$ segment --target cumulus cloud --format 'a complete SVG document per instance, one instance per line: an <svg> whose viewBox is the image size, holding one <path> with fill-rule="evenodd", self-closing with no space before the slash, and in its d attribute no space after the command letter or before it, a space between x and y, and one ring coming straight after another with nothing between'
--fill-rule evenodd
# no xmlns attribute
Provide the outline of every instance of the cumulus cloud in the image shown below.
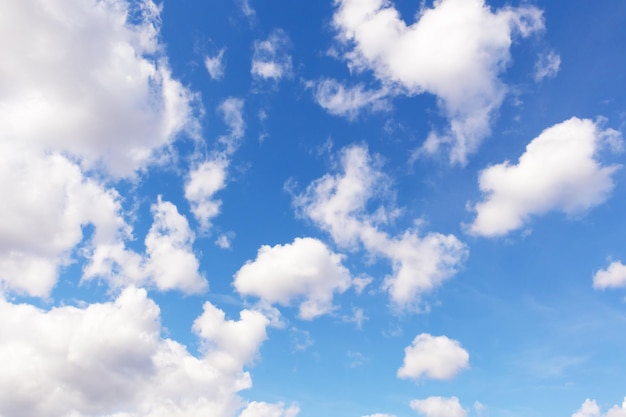
<svg viewBox="0 0 626 417"><path fill-rule="evenodd" d="M450 123L445 133L432 132L423 151L434 152L443 144L450 147L450 162L464 164L468 155L476 150L483 138L490 134L490 119L501 104L507 90L499 76L510 62L510 47L516 34L524 37L543 29L542 12L533 6L505 7L494 12L481 0L436 0L431 8L422 6L413 24L407 26L391 2L383 0L338 0L332 23L344 48L343 57L351 68L358 71L371 70L378 79L387 84L393 83L410 95L428 92L438 97L440 106Z"/></svg>
<svg viewBox="0 0 626 417"><path fill-rule="evenodd" d="M332 252L319 240L311 238L296 238L292 244L278 245L272 247L265 245L260 248L255 261L249 261L235 274L234 285L239 294L258 297L267 302L288 306L295 300L299 301L299 317L309 320L333 310L332 300L335 293L344 293L351 285L352 281L350 273L342 264L343 257Z"/></svg>
<svg viewBox="0 0 626 417"><path fill-rule="evenodd" d="M286 409L284 403L278 403L274 404L262 402L251 402L241 414L239 417L293 417L297 416L300 410L297 405L293 404Z"/></svg>
<svg viewBox="0 0 626 417"><path fill-rule="evenodd" d="M105 416L144 417L170 416L185 417L204 415L231 417L244 405L237 393L251 387L251 377L244 367L251 364L265 338L269 319L259 312L243 309L238 321L226 320L223 312L207 302L201 315L192 325L202 344L202 356L192 356L184 346L173 340L161 337L160 311L157 305L147 297L145 290L129 287L113 302L91 304L84 308L65 306L44 311L27 304L12 304L0 298L0 353L5 360L0 372L0 414L21 417L39 416L62 417L68 416L95 417Z"/></svg>
<svg viewBox="0 0 626 417"><path fill-rule="evenodd" d="M572 415L572 417L626 417L626 397L623 402L621 407L617 405L614 406L605 413L602 413L600 408L595 400L586 399L579 410Z"/></svg>
<svg viewBox="0 0 626 417"><path fill-rule="evenodd" d="M433 396L422 400L413 400L410 404L411 408L420 413L426 417L467 417L467 410L463 409L457 397L446 398L437 396Z"/></svg>
<svg viewBox="0 0 626 417"><path fill-rule="evenodd" d="M390 180L382 171L379 163L374 160L364 146L354 145L340 151L340 163L342 172L335 175L327 174L311 183L304 193L295 197L295 203L301 214L329 233L337 244L348 249L357 250L361 244L371 255L384 257L391 262L392 274L384 278L383 287L389 294L394 305L401 309L418 309L421 295L435 288L448 278L455 274L468 252L466 246L454 236L431 232L421 237L418 229L411 228L397 236L390 236L380 228L389 223L398 215L398 210L381 205L375 212L367 212L372 200L378 199L389 193Z"/></svg>
<svg viewBox="0 0 626 417"><path fill-rule="evenodd" d="M217 216L220 212L222 202L213 196L226 187L227 177L227 172L232 154L237 150L244 135L246 126L243 116L244 100L231 97L222 102L218 108L218 112L222 117L229 130L228 134L220 137L218 141L222 148L212 153L209 158L205 159L190 170L185 186L185 196L191 206L191 210L203 230L208 230L211 226L211 220Z"/></svg>
<svg viewBox="0 0 626 417"><path fill-rule="evenodd" d="M130 5L125 1L84 2L67 0L53 0L42 5L37 2L3 2L0 8L4 23L0 29L0 83L3 87L0 103L0 136L3 141L17 142L47 152L59 151L77 158L83 168L101 168L116 177L132 176L136 170L162 159L170 153L170 146L179 133L186 132L193 136L197 135L198 124L193 115L195 96L172 76L159 39L159 7L150 0L143 0Z"/></svg>
<svg viewBox="0 0 626 417"><path fill-rule="evenodd" d="M613 288L626 287L626 266L620 261L613 261L608 267L607 269L597 271L593 277L593 284L594 288L599 289Z"/></svg>
<svg viewBox="0 0 626 417"><path fill-rule="evenodd" d="M405 356L403 366L397 371L397 377L405 379L418 379L423 377L444 380L453 378L461 371L469 367L469 355L467 351L461 347L460 343L445 336L433 336L429 334L423 333L415 338L410 346L405 348Z"/></svg>
<svg viewBox="0 0 626 417"><path fill-rule="evenodd" d="M484 195L484 199L473 207L477 214L475 219L469 228L470 233L490 237L499 236L520 228L534 215L540 215L550 211L561 211L567 214L578 214L604 202L614 186L612 178L619 165L604 166L597 158L599 151L608 145L615 147L621 142L620 133L611 129L602 129L600 123L585 119L572 118L547 129L529 143L524 153L515 165L506 162L488 167L479 174L479 186Z"/></svg>
<svg viewBox="0 0 626 417"><path fill-rule="evenodd" d="M292 62L291 57L287 52L290 45L290 40L286 33L281 29L274 29L266 40L258 40L254 42L254 51L252 61L251 73L255 78L270 79L277 81L284 77L290 77L292 74Z"/></svg>
<svg viewBox="0 0 626 417"><path fill-rule="evenodd" d="M225 65L224 60L224 55L225 49L221 49L217 55L213 56L206 56L204 63L207 70L212 80L219 80L223 78Z"/></svg>
<svg viewBox="0 0 626 417"><path fill-rule="evenodd" d="M372 111L379 111L388 109L390 105L388 98L389 90L385 88L378 90L367 90L361 83L355 86L349 87L333 79L323 79L315 84L313 93L315 99L319 105L333 115L343 116L352 119L356 118L361 111L366 108Z"/></svg>
<svg viewBox="0 0 626 417"><path fill-rule="evenodd" d="M177 289L186 293L200 293L208 288L207 280L198 272L199 262L193 251L192 247L195 237L189 226L187 219L179 213L174 203L164 201L159 197L158 202L152 205L153 223L145 239L146 254L141 254L130 250L120 241L96 246L89 258L90 262L86 265L83 275L84 280L103 278L113 287L122 288L130 284L153 286L162 291Z"/></svg>
<svg viewBox="0 0 626 417"><path fill-rule="evenodd" d="M541 55L540 55L535 65L535 73L534 75L535 81L539 82L546 78L552 78L556 76L560 68L561 60L560 56L554 51L550 51Z"/></svg>

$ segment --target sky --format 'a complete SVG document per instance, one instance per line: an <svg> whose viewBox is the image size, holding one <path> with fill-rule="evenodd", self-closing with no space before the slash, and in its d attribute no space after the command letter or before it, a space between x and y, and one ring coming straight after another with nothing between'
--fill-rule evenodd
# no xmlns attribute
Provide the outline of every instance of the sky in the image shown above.
<svg viewBox="0 0 626 417"><path fill-rule="evenodd" d="M626 417L626 172L624 166L626 111L625 1L409 0L208 0L0 0L0 391L0 417L545 417Z"/></svg>

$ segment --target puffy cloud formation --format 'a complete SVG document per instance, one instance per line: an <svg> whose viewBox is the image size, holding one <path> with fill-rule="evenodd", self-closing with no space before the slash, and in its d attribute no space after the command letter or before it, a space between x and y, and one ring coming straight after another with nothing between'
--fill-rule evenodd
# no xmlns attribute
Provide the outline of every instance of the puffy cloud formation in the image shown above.
<svg viewBox="0 0 626 417"><path fill-rule="evenodd" d="M175 205L169 202L162 201L159 196L158 202L150 207L154 217L153 223L145 239L146 253L142 255L128 249L120 242L97 246L90 258L90 263L86 266L83 278L88 280L98 277L106 279L112 287L123 287L129 284L140 285L151 285L163 291L176 289L188 293L197 293L205 291L208 287L206 279L198 272L199 262L194 253L192 247L195 237L189 226L187 219L179 213Z"/></svg>
<svg viewBox="0 0 626 417"><path fill-rule="evenodd" d="M270 79L277 81L284 77L290 77L292 74L292 63L291 56L286 52L290 45L290 40L286 33L281 29L274 29L266 40L262 41L258 40L254 42L254 51L252 61L251 73L254 77L264 79Z"/></svg>
<svg viewBox="0 0 626 417"><path fill-rule="evenodd" d="M223 312L207 302L201 316L193 323L193 329L202 342L203 354L199 357L191 355L184 346L172 340L161 337L160 312L156 304L147 297L145 290L129 287L113 302L91 304L85 308L66 306L44 311L27 304L16 305L0 298L0 354L4 360L0 371L0 415L16 417L46 416L53 417L162 417L166 416L193 417L204 415L231 417L244 405L237 393L251 386L250 374L242 369L253 361L261 344L265 340L269 319L259 312L243 310L239 321L226 320Z"/></svg>
<svg viewBox="0 0 626 417"><path fill-rule="evenodd" d="M315 84L314 91L314 97L318 104L330 113L334 115L343 116L353 120L365 108L375 111L388 109L390 105L388 101L389 91L386 87L379 90L368 90L361 84L351 87L346 86L333 79L324 79Z"/></svg>
<svg viewBox="0 0 626 417"><path fill-rule="evenodd" d="M433 396L422 400L413 400L410 404L411 408L420 413L426 417L467 417L467 410L463 409L457 397L446 398L437 396Z"/></svg>
<svg viewBox="0 0 626 417"><path fill-rule="evenodd" d="M572 415L572 417L626 417L626 397L621 407L617 405L614 406L605 413L602 413L600 408L595 400L586 399L579 410Z"/></svg>
<svg viewBox="0 0 626 417"><path fill-rule="evenodd" d="M418 309L420 296L436 287L455 273L468 253L467 247L453 235L444 235L437 233L429 233L422 237L418 230L410 229L398 236L390 236L379 227L391 222L397 215L397 210L389 209L382 206L373 213L368 213L366 208L370 200L384 196L390 187L390 180L382 172L379 165L370 155L364 146L355 145L341 150L340 157L341 173L335 175L327 174L311 183L303 194L295 197L295 203L301 213L330 234L338 245L351 249L356 249L360 243L370 254L387 258L391 263L393 273L385 278L383 288L388 291L392 301L397 308Z"/></svg>
<svg viewBox="0 0 626 417"><path fill-rule="evenodd" d="M190 172L185 187L185 196L191 206L191 210L203 230L208 230L211 226L211 220L220 213L221 200L213 198L215 194L226 187L227 172L232 154L237 150L244 135L246 126L243 117L244 100L231 97L222 102L217 109L229 129L229 133L219 138L219 142L223 149L214 152L211 156L194 167Z"/></svg>
<svg viewBox="0 0 626 417"><path fill-rule="evenodd" d="M225 65L224 60L224 55L225 49L221 49L216 56L206 56L204 62L207 70L212 80L219 80L223 78L224 74L224 69Z"/></svg>
<svg viewBox="0 0 626 417"><path fill-rule="evenodd" d="M0 28L0 84L4 85L0 103L0 137L3 142L14 142L45 151L62 151L79 159L84 168L100 168L117 177L130 176L138 169L167 156L169 146L181 130L196 135L197 123L192 113L193 94L172 77L158 40L160 9L150 0L141 0L130 4L123 0L96 1L52 0L24 2L3 2L0 6L3 23Z"/></svg>
<svg viewBox="0 0 626 417"><path fill-rule="evenodd" d="M572 118L544 130L540 135L529 143L524 153L515 165L506 162L488 167L480 173L479 187L485 195L483 200L473 207L477 214L468 231L473 234L491 237L503 235L522 226L532 215L540 215L553 210L561 211L567 214L577 214L604 202L614 186L612 176L620 166L615 165L604 166L597 159L598 152L607 145L614 147L621 147L621 136L616 130L602 128L599 123L586 119Z"/></svg>
<svg viewBox="0 0 626 417"><path fill-rule="evenodd" d="M423 377L442 380L454 378L460 371L469 367L469 355L467 351L461 347L460 343L445 336L433 336L429 334L423 333L415 338L410 346L405 348L405 356L403 366L397 371L397 377L405 379L409 378L416 379Z"/></svg>
<svg viewBox="0 0 626 417"><path fill-rule="evenodd" d="M332 252L319 240L311 238L297 238L290 244L260 247L255 261L249 261L235 274L234 285L239 294L256 296L269 303L278 303L282 305L289 305L295 300L302 300L299 306L299 317L309 320L332 311L333 307L332 302L334 293L343 293L351 286L352 282L350 273L342 264L342 256Z"/></svg>
<svg viewBox="0 0 626 417"><path fill-rule="evenodd" d="M263 402L251 402L241 414L239 417L293 417L297 416L300 410L298 406L294 404L287 408L281 403L272 404Z"/></svg>
<svg viewBox="0 0 626 417"><path fill-rule="evenodd" d="M593 280L593 284L594 288L599 289L613 288L626 287L626 266L620 261L613 261L607 269L597 271L594 275Z"/></svg>
<svg viewBox="0 0 626 417"><path fill-rule="evenodd" d="M423 149L427 152L435 152L442 143L450 146L450 162L465 164L468 155L477 149L482 139L490 133L490 119L506 95L506 87L498 77L510 62L510 49L515 33L525 37L544 28L542 12L533 6L507 7L492 12L483 0L435 0L431 9L423 6L416 15L416 22L408 27L390 1L383 0L338 0L333 23L346 50L343 55L351 69L372 71L383 84L396 84L408 94L430 93L437 96L441 108L450 122L448 131L443 134L431 132Z"/></svg>

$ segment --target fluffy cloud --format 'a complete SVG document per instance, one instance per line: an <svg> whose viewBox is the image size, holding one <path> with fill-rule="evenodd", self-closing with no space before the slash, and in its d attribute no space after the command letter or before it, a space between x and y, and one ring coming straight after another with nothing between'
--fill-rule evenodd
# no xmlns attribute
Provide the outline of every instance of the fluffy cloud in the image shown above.
<svg viewBox="0 0 626 417"><path fill-rule="evenodd" d="M120 213L121 209L118 193L95 180L86 178L81 168L73 162L58 153L39 153L18 144L0 140L0 194L6 197L0 207L0 281L3 286L18 292L40 297L46 296L56 283L60 268L71 263L72 250L84 240L83 226L94 225L94 231L88 245L96 247L114 242L126 234L128 229Z"/></svg>
<svg viewBox="0 0 626 417"><path fill-rule="evenodd" d="M349 272L342 264L342 256L331 252L321 241L311 238L297 238L290 244L260 247L255 261L249 261L235 274L234 285L239 294L256 296L270 303L278 303L282 305L290 305L294 299L302 300L299 306L299 317L309 320L332 311L333 307L332 302L334 293L344 293L351 285L351 277Z"/></svg>
<svg viewBox="0 0 626 417"><path fill-rule="evenodd" d="M258 40L254 42L254 51L252 61L251 73L255 78L270 79L277 81L284 77L290 77L292 74L292 65L291 56L287 53L290 43L288 36L282 29L276 29L272 31L267 39L263 41Z"/></svg>
<svg viewBox="0 0 626 417"><path fill-rule="evenodd" d="M104 278L114 287L123 287L129 284L140 285L152 285L162 291L177 289L187 293L197 293L205 291L208 287L206 279L198 272L199 262L194 253L192 247L195 237L189 226L187 219L179 213L175 205L169 202L163 201L159 197L158 202L150 207L154 217L153 223L145 239L146 253L142 255L127 249L122 241L100 245L95 248L85 269L83 279Z"/></svg>
<svg viewBox="0 0 626 417"><path fill-rule="evenodd" d="M467 411L462 408L457 397L446 398L437 396L433 396L422 400L413 400L410 404L411 408L420 413L426 417L467 417Z"/></svg>
<svg viewBox="0 0 626 417"><path fill-rule="evenodd" d="M555 210L570 214L580 213L604 202L613 188L612 176L619 166L604 166L597 159L598 152L608 144L614 147L619 146L621 142L620 133L611 129L603 130L599 123L586 119L572 118L547 129L529 143L524 154L520 157L516 165L511 165L508 161L487 168L480 173L479 186L485 196L483 200L474 206L477 215L469 230L473 234L492 237L502 235L519 228L532 216Z"/></svg>
<svg viewBox="0 0 626 417"><path fill-rule="evenodd" d="M346 86L333 79L324 79L315 84L314 91L314 97L318 104L330 113L336 115L354 119L365 107L372 111L385 110L390 107L388 100L389 90L385 88L378 90L368 90L361 84L351 87Z"/></svg>
<svg viewBox="0 0 626 417"><path fill-rule="evenodd" d="M602 413L600 408L595 400L586 399L579 410L571 416L574 417L626 417L626 397L621 407L617 405L614 406L605 413Z"/></svg>
<svg viewBox="0 0 626 417"><path fill-rule="evenodd" d="M286 409L283 403L272 404L263 402L251 402L241 414L239 417L296 417L300 411L298 406L294 404L287 408Z"/></svg>
<svg viewBox="0 0 626 417"><path fill-rule="evenodd" d="M223 78L224 74L224 68L225 66L223 58L225 49L221 49L218 54L212 57L209 56L205 57L205 66L212 80L219 80Z"/></svg>
<svg viewBox="0 0 626 417"><path fill-rule="evenodd" d="M340 41L346 49L343 55L351 69L373 71L376 77L384 83L395 83L408 94L432 93L438 97L440 106L450 122L448 131L443 134L432 132L423 150L433 152L443 143L451 147L450 159L452 163L466 163L467 155L477 149L482 139L490 133L490 119L506 95L506 87L498 78L510 61L510 49L515 33L525 37L543 28L542 12L532 6L506 7L493 12L482 0L436 0L431 8L421 7L416 22L407 26L391 3L384 0L338 0L333 20Z"/></svg>
<svg viewBox="0 0 626 417"><path fill-rule="evenodd" d="M71 416L160 417L166 416L187 417L206 415L218 417L232 417L243 404L237 393L252 386L250 376L243 368L251 363L264 339L269 319L257 311L243 310L239 321L226 320L222 311L207 302L201 316L194 322L193 329L201 339L203 354L199 357L191 355L184 346L170 339L161 338L160 312L156 304L146 296L145 290L129 287L113 302L93 304L85 308L65 306L44 311L26 304L14 305L0 298L0 353L5 361L0 370L0 414L21 417L40 415L55 417Z"/></svg>
<svg viewBox="0 0 626 417"><path fill-rule="evenodd" d="M457 375L460 371L469 367L469 355L467 351L463 349L458 341L452 340L445 336L433 336L429 334L423 333L415 338L410 346L405 348L405 356L403 366L397 371L397 377L405 379L409 378L416 379L423 377L435 379L450 379Z"/></svg>
<svg viewBox="0 0 626 417"><path fill-rule="evenodd" d="M613 288L626 287L626 265L619 261L613 261L607 269L597 271L594 275L593 280L593 284L594 288L599 289Z"/></svg>
<svg viewBox="0 0 626 417"><path fill-rule="evenodd" d="M373 213L368 213L366 209L370 200L389 194L390 180L380 169L380 164L374 160L364 146L350 146L340 153L342 173L335 175L328 174L310 184L304 193L296 197L295 203L301 213L330 234L336 243L349 249L357 249L360 243L370 254L387 258L391 263L393 273L384 280L383 287L389 294L394 305L401 309L417 309L420 302L420 296L436 287L455 273L467 254L467 247L454 236L435 233L429 233L422 237L418 230L410 229L397 236L390 236L379 228L391 222L398 215L398 210L382 206Z"/></svg>
<svg viewBox="0 0 626 417"><path fill-rule="evenodd" d="M3 2L0 7L3 23L0 28L0 83L4 86L0 104L0 136L3 141L17 142L44 151L60 151L78 158L84 168L103 168L115 176L131 176L136 170L165 157L169 152L169 146L180 132L185 131L192 135L197 134L197 123L192 113L194 95L172 77L159 40L159 8L150 0L142 0L130 5L124 0L99 1L52 0L27 2Z"/></svg>
<svg viewBox="0 0 626 417"><path fill-rule="evenodd" d="M236 151L244 135L246 126L243 117L244 100L231 97L221 103L218 110L229 130L228 134L220 137L218 141L222 148L211 154L210 158L204 160L191 170L185 186L185 196L191 206L191 210L203 230L208 230L211 226L211 220L220 213L221 201L213 196L226 187L227 172L232 154Z"/></svg>

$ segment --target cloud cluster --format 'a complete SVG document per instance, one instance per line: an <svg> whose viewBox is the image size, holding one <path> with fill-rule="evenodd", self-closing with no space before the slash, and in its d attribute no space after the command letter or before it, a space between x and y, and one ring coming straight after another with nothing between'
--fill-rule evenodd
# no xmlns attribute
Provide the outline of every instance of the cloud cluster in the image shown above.
<svg viewBox="0 0 626 417"><path fill-rule="evenodd" d="M515 34L526 37L543 29L542 11L532 6L505 7L494 12L481 0L436 0L431 8L424 6L420 9L413 24L407 26L391 2L383 0L338 0L333 22L344 51L342 56L353 71L371 70L383 85L395 85L407 94L432 93L438 98L440 107L451 123L445 132L431 132L423 148L424 152L435 152L442 144L450 147L450 162L465 164L470 153L476 151L482 139L490 133L490 120L502 102L507 90L499 76L510 62L510 48Z"/></svg>
<svg viewBox="0 0 626 417"><path fill-rule="evenodd" d="M626 397L621 407L617 405L614 406L605 413L602 413L600 408L595 400L586 399L579 410L572 415L572 417L626 417Z"/></svg>
<svg viewBox="0 0 626 417"><path fill-rule="evenodd" d="M332 300L335 293L344 293L352 284L351 274L342 264L343 257L330 251L321 241L311 238L297 238L290 244L260 247L255 261L249 261L234 275L234 288L242 295L255 296L269 303L276 303L287 306L295 300L300 300L299 311L300 318L310 320L333 310Z"/></svg>
<svg viewBox="0 0 626 417"><path fill-rule="evenodd" d="M266 329L271 321L258 311L243 310L238 321L226 320L224 312L207 302L202 313L192 325L201 342L202 354L199 358L190 354L183 345L161 336L160 313L158 306L148 298L145 290L129 287L113 302L91 304L84 308L66 306L44 311L26 304L14 305L0 298L0 351L4 364L0 369L0 415L23 417L44 415L52 417L162 417L166 416L187 417L206 415L218 417L231 417L244 405L237 393L251 387L250 374L243 369L254 360L260 346L267 337ZM294 412L288 411L283 414L266 414L288 417L295 416Z"/></svg>
<svg viewBox="0 0 626 417"><path fill-rule="evenodd" d="M292 73L292 61L291 57L287 52L290 45L290 40L286 33L280 29L274 29L265 41L258 40L254 42L254 51L252 61L251 73L255 78L278 81L284 77L291 77Z"/></svg>
<svg viewBox="0 0 626 417"><path fill-rule="evenodd" d="M415 338L410 346L405 349L405 356L403 366L397 371L397 377L405 379L409 378L418 380L423 377L442 380L454 378L460 371L469 368L469 355L467 351L461 347L460 343L445 336L433 336L429 334L423 333Z"/></svg>
<svg viewBox="0 0 626 417"><path fill-rule="evenodd" d="M539 136L530 142L516 164L512 166L508 161L487 168L480 173L479 186L484 195L484 199L473 207L477 215L469 230L473 234L492 237L506 234L513 230L521 228L531 217L555 210L570 214L579 214L605 201L613 188L612 177L619 165L604 166L598 159L598 152L608 145L614 148L621 146L621 137L618 131L610 129L602 129L601 123L585 119L572 118L544 130Z"/></svg>
<svg viewBox="0 0 626 417"><path fill-rule="evenodd" d="M388 224L397 216L397 210L381 207L372 213L367 210L373 200L384 195L390 187L390 181L364 146L356 145L343 149L340 154L341 172L335 175L327 174L311 183L304 193L295 197L295 203L301 213L322 229L328 232L337 244L348 249L357 249L360 245L373 256L379 256L390 260L393 273L385 278L383 287L389 294L394 305L401 309L415 309L419 307L421 295L435 288L448 278L455 274L468 252L467 247L453 235L444 235L431 232L422 237L417 229L410 229L397 236L392 236L381 230L381 226Z"/></svg>

